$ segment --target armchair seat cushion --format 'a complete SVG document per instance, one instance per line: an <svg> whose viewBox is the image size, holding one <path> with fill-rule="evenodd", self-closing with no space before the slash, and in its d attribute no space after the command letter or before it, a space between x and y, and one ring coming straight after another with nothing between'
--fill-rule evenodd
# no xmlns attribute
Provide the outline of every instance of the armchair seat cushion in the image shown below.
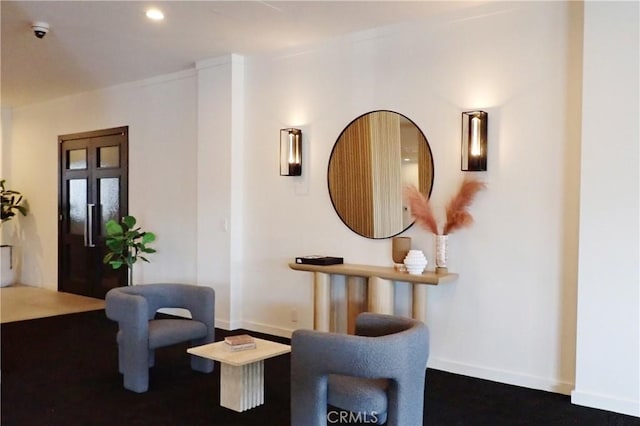
<svg viewBox="0 0 640 426"><path fill-rule="evenodd" d="M154 349L171 345L189 340L199 339L207 336L208 331L206 326L203 322L187 319L162 319L160 320L153 320L149 321L149 349Z"/></svg>
<svg viewBox="0 0 640 426"><path fill-rule="evenodd" d="M350 411L363 411L369 413L375 413L379 414L386 413L387 409L387 391L389 384L389 379L371 379L359 377L330 374L328 378L329 389L327 403L335 407Z"/></svg>

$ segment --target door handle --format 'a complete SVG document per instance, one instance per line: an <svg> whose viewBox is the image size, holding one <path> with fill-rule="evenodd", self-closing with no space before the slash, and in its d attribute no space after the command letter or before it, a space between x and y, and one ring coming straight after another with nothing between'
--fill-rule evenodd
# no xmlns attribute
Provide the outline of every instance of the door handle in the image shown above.
<svg viewBox="0 0 640 426"><path fill-rule="evenodd" d="M93 215L95 207L95 204L87 204L87 211L86 213L87 217L84 237L85 243L85 247L95 247L93 239Z"/></svg>

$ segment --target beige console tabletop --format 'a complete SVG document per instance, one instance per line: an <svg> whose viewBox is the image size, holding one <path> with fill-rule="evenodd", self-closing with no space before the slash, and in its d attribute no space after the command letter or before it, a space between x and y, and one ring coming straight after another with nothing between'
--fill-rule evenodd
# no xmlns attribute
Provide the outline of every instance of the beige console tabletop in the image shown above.
<svg viewBox="0 0 640 426"><path fill-rule="evenodd" d="M275 342L254 338L256 348L234 352L230 350L227 344L222 341L186 349L188 353L221 362L220 395L220 404L225 407L240 412L248 410L264 403L264 360L273 357L291 352L290 345L282 344Z"/></svg>
<svg viewBox="0 0 640 426"><path fill-rule="evenodd" d="M431 270L419 275L415 275L397 271L392 267L348 264L326 265L316 265L293 263L288 263L291 269L302 271L314 272L314 329L322 331L330 331L331 299L331 275L342 275L347 277L348 283L347 297L348 323L348 331L352 333L354 326L354 320L358 313L363 310L380 313L393 314L394 306L394 291L393 282L407 282L413 285L413 317L422 321L426 320L426 285L434 285L454 281L459 275L452 273L437 274ZM363 294L366 288L368 295L368 300L364 300Z"/></svg>

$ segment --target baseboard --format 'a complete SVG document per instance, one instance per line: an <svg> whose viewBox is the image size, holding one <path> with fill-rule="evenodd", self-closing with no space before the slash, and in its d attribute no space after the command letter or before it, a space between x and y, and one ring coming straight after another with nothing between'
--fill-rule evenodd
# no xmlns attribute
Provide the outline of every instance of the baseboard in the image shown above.
<svg viewBox="0 0 640 426"><path fill-rule="evenodd" d="M291 338L293 331L292 329L271 326L266 324L249 321L242 321L242 327L238 327L248 330L263 333L286 338Z"/></svg>
<svg viewBox="0 0 640 426"><path fill-rule="evenodd" d="M214 320L215 327L221 329L230 331L243 328L243 324L242 321L231 321L223 320L216 318ZM191 314L188 310L179 308L163 308L158 310L158 312L179 317L187 318L191 318Z"/></svg>
<svg viewBox="0 0 640 426"><path fill-rule="evenodd" d="M574 387L573 383L564 382L513 372L460 363L431 357L428 362L428 367L435 369L482 379L533 389L541 390L569 395Z"/></svg>
<svg viewBox="0 0 640 426"><path fill-rule="evenodd" d="M187 309L177 308L162 308L157 311L160 313L175 316L185 318L191 318L191 314L190 313Z"/></svg>
<svg viewBox="0 0 640 426"><path fill-rule="evenodd" d="M218 319L216 317L215 322L215 327L218 328L229 331L244 328L242 322L243 321L230 321Z"/></svg>
<svg viewBox="0 0 640 426"><path fill-rule="evenodd" d="M571 394L571 401L573 404L587 407L600 409L637 417L640 417L640 404L638 401L626 400L609 396L577 391L573 391Z"/></svg>
<svg viewBox="0 0 640 426"><path fill-rule="evenodd" d="M239 320L229 321L215 318L215 327L218 328L229 331L240 329L244 329L261 333L269 334L281 337L290 338L293 330L270 326L265 324ZM158 312L170 315L187 318L191 318L189 311L184 309L170 308L162 308Z"/></svg>

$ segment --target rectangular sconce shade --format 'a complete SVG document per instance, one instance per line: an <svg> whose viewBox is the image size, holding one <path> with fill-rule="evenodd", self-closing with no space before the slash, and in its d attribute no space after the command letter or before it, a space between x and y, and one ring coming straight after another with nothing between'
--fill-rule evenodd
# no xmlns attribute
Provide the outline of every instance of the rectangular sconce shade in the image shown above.
<svg viewBox="0 0 640 426"><path fill-rule="evenodd" d="M280 176L300 176L302 173L302 135L300 129L290 128L280 130Z"/></svg>
<svg viewBox="0 0 640 426"><path fill-rule="evenodd" d="M462 148L461 171L487 171L487 137L488 115L485 111L470 111L462 113Z"/></svg>

